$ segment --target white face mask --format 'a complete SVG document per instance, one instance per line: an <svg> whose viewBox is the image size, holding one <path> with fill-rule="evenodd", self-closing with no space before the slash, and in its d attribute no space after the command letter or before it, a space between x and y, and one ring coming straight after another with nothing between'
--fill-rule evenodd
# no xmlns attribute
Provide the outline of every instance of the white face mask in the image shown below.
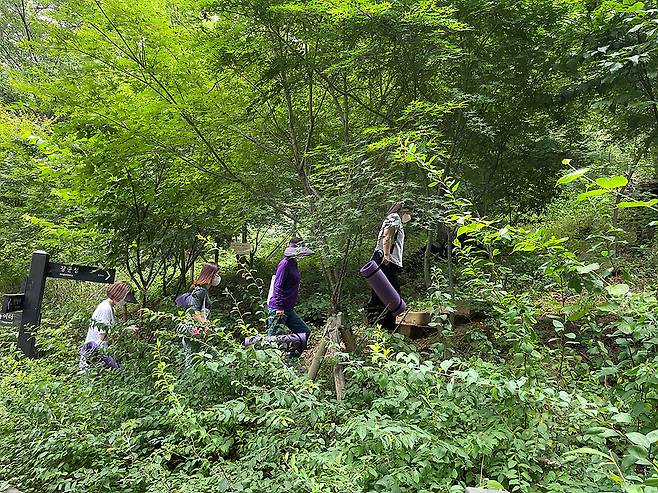
<svg viewBox="0 0 658 493"><path fill-rule="evenodd" d="M126 300L125 298L120 301L116 302L115 305L117 307L122 307L126 304Z"/></svg>
<svg viewBox="0 0 658 493"><path fill-rule="evenodd" d="M408 223L411 219L411 215L407 213L404 213L401 218L401 222L404 224Z"/></svg>
<svg viewBox="0 0 658 493"><path fill-rule="evenodd" d="M213 287L214 286L218 286L221 282L221 276L217 275L215 275L211 283Z"/></svg>

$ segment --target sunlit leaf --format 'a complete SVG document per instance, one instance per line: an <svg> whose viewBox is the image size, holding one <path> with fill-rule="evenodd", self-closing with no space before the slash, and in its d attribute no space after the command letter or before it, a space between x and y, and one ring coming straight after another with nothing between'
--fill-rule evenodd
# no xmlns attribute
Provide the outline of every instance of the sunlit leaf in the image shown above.
<svg viewBox="0 0 658 493"><path fill-rule="evenodd" d="M567 184L572 182L583 176L588 172L588 168L579 168L581 169L574 170L568 173L557 180L557 184L561 185L562 184Z"/></svg>
<svg viewBox="0 0 658 493"><path fill-rule="evenodd" d="M579 202L583 201L591 197L593 197L608 194L610 190L604 189L594 189L596 190L592 190L585 192L581 193L577 196L576 201Z"/></svg>
<svg viewBox="0 0 658 493"><path fill-rule="evenodd" d="M625 176L616 175L618 176L606 177L601 177L596 179L595 181L600 187L610 189L618 188L626 186L628 184L628 180Z"/></svg>

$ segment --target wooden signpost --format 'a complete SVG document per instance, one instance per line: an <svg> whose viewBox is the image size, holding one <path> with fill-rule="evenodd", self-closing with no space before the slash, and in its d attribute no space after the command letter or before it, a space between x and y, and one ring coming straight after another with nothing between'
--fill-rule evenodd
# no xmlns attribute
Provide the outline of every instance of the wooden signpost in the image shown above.
<svg viewBox="0 0 658 493"><path fill-rule="evenodd" d="M236 256L248 256L251 252L251 244L242 242L231 242L230 248Z"/></svg>
<svg viewBox="0 0 658 493"><path fill-rule="evenodd" d="M35 251L32 255L29 274L24 287L24 293L8 294L3 296L0 318L0 326L18 326L18 347L29 357L35 357L35 339L32 331L41 324L41 309L47 277L110 284L114 282L116 270L77 265L68 265L50 262L48 253L41 251Z"/></svg>

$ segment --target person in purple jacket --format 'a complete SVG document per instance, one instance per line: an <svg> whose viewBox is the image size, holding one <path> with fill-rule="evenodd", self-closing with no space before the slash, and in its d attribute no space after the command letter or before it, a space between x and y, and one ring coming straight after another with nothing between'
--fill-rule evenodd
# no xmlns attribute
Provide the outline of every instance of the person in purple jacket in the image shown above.
<svg viewBox="0 0 658 493"><path fill-rule="evenodd" d="M270 295L268 300L267 336L277 335L279 327L284 324L292 333L303 333L310 334L310 328L293 309L298 299L301 276L296 260L313 254L312 250L305 246L303 241L297 237L293 237L284 251L284 257L279 263L272 283Z"/></svg>

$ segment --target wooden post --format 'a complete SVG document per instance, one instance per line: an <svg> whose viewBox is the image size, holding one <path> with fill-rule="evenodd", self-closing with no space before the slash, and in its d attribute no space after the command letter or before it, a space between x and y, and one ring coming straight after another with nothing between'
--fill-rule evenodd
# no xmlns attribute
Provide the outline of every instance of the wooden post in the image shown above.
<svg viewBox="0 0 658 493"><path fill-rule="evenodd" d="M337 363L334 368L334 377L337 401L343 400L346 385L344 373L344 363ZM340 347L340 333L344 323L344 316L342 312L337 314L333 317L333 322L329 328L329 340L333 343L335 347Z"/></svg>
<svg viewBox="0 0 658 493"><path fill-rule="evenodd" d="M326 353L328 345L326 339L323 338L317 348L316 348L308 374L309 377L312 381L316 379L323 359Z"/></svg>
<svg viewBox="0 0 658 493"><path fill-rule="evenodd" d="M345 346L346 352L350 353L356 351L356 341L353 333L351 329L343 324L342 323L339 327L340 334L343 342Z"/></svg>
<svg viewBox="0 0 658 493"><path fill-rule="evenodd" d="M316 379L323 360L326 354L330 344L335 347L340 347L341 337L344 334L348 335L349 342L344 340L344 345L355 347L354 339L350 332L344 328L344 316L342 312L331 316L327 320L323 333L322 340L315 351L308 375L311 380ZM334 377L336 390L337 400L343 400L346 385L344 373L344 364L338 363L334 368Z"/></svg>
<svg viewBox="0 0 658 493"><path fill-rule="evenodd" d="M323 360L328 349L329 343L328 339L331 328L335 323L335 316L332 315L327 318L321 337L321 341L315 351L309 371L309 377L312 381L316 379Z"/></svg>
<svg viewBox="0 0 658 493"><path fill-rule="evenodd" d="M30 329L40 325L41 317L41 306L43 299L46 279L49 263L49 255L43 251L35 251L32 255L29 274L25 287L25 294L23 308L22 321L19 327L18 340L18 345L25 355L31 358L36 357L35 344L35 338Z"/></svg>

